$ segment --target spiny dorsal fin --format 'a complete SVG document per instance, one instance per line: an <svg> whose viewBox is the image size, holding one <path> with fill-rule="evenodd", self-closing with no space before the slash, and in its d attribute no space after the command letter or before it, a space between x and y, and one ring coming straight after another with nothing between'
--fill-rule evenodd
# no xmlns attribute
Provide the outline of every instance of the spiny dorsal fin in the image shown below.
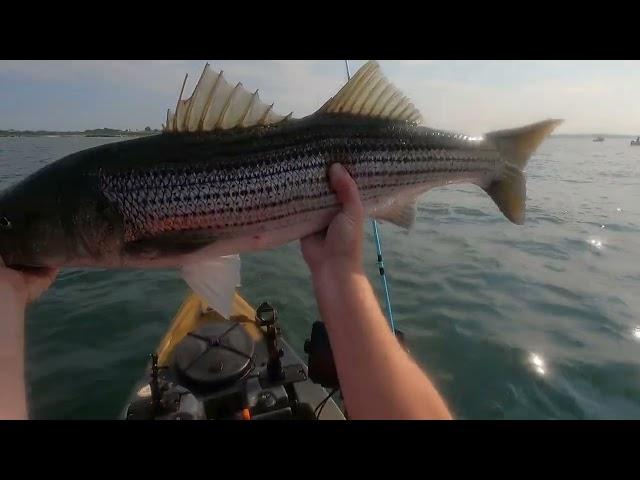
<svg viewBox="0 0 640 480"><path fill-rule="evenodd" d="M246 90L240 82L234 86L228 83L224 78L222 71L213 71L207 63L190 99L183 100L184 83L174 112L168 110L166 123L164 127L164 132L189 132L223 130L239 127L248 127L258 125L269 125L285 121L291 118L292 113L285 116L273 112L273 104L267 105L260 100L257 89L253 94Z"/></svg>
<svg viewBox="0 0 640 480"><path fill-rule="evenodd" d="M379 64L373 60L362 66L340 91L319 109L317 113L338 113L406 121L418 123L422 123L422 116L415 106L392 84L382 74Z"/></svg>

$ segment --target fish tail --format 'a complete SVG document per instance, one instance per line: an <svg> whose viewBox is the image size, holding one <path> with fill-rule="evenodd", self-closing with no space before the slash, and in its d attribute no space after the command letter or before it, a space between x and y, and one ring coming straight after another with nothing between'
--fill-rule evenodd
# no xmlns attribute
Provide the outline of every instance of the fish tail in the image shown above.
<svg viewBox="0 0 640 480"><path fill-rule="evenodd" d="M520 225L524 223L525 213L526 187L526 181L523 170L531 156L546 137L560 124L563 120L547 120L519 128L488 133L484 136L489 142L493 143L505 162L505 168L501 177L493 181L485 190L491 197L504 215L512 222Z"/></svg>

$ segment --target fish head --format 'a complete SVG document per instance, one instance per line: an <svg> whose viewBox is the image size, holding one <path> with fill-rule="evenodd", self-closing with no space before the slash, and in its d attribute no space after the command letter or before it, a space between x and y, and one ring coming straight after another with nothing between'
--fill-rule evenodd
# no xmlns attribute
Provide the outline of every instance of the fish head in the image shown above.
<svg viewBox="0 0 640 480"><path fill-rule="evenodd" d="M38 195L32 195L28 193L39 186L31 184L30 180L14 186L0 195L0 257L7 266L38 266L55 264L65 240L60 211L56 208L58 203L50 198L44 200Z"/></svg>
<svg viewBox="0 0 640 480"><path fill-rule="evenodd" d="M89 176L67 175L59 167L38 172L0 194L0 257L6 266L88 266L107 255L116 253L122 245L122 223L109 204L96 193L93 180Z"/></svg>

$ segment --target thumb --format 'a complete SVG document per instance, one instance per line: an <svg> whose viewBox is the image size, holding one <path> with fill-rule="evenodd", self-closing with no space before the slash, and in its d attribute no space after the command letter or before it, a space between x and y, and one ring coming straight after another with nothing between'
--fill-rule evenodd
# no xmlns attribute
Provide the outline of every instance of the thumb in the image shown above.
<svg viewBox="0 0 640 480"><path fill-rule="evenodd" d="M360 197L357 184L342 165L336 163L330 166L329 174L331 185L339 200L342 205L342 211L354 224L362 221L364 217L364 209Z"/></svg>

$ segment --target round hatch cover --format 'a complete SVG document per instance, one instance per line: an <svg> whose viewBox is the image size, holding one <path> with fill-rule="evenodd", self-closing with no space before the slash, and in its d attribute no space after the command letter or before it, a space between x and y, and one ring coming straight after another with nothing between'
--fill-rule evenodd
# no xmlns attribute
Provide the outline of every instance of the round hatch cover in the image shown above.
<svg viewBox="0 0 640 480"><path fill-rule="evenodd" d="M227 320L205 325L186 335L176 347L174 355L174 364L178 375L188 382L204 388L217 387L237 380L246 374L251 365L251 361L254 353L254 342L241 325L236 322Z"/></svg>

